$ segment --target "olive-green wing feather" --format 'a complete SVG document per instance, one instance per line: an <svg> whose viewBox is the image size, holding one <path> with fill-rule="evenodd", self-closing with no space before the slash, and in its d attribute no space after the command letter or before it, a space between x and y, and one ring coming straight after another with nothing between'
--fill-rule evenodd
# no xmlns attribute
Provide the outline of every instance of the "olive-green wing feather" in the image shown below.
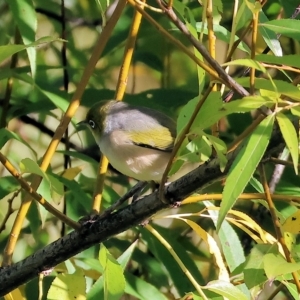
<svg viewBox="0 0 300 300"><path fill-rule="evenodd" d="M155 149L168 152L172 151L174 144L175 138L172 134L168 128L160 126L156 129L148 129L142 132L140 131L134 131L129 134L129 136L133 143L139 146L144 147Z"/></svg>

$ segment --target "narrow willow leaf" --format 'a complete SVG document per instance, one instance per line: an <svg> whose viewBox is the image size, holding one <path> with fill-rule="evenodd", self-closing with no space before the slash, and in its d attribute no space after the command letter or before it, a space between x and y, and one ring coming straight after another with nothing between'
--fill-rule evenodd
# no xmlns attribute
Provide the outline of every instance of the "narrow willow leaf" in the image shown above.
<svg viewBox="0 0 300 300"><path fill-rule="evenodd" d="M297 101L300 101L300 93L299 89L290 83L280 80L273 79L273 83L269 81L271 80L260 78L255 78L255 88L258 89L273 91L274 92L285 95ZM245 87L250 87L249 78L245 77L242 78L237 78L236 81L240 84ZM275 90L273 84L275 84L276 88Z"/></svg>
<svg viewBox="0 0 300 300"><path fill-rule="evenodd" d="M217 281L211 281L204 287L201 288L206 289L214 292L225 297L229 300L246 300L248 299L246 295L236 287L232 284L228 282L219 280L215 280Z"/></svg>
<svg viewBox="0 0 300 300"><path fill-rule="evenodd" d="M11 0L7 2L10 6L14 21L17 23L19 31L20 31L23 42L26 45L31 43L35 41L35 36L37 28L37 18L34 6L32 0ZM36 49L32 47L26 48L30 64L33 79L35 77L36 69Z"/></svg>
<svg viewBox="0 0 300 300"><path fill-rule="evenodd" d="M291 282L289 281L282 280L281 283L286 286L286 287L290 293L292 295L293 299L297 299L299 298L299 294L297 288L297 286Z"/></svg>
<svg viewBox="0 0 300 300"><path fill-rule="evenodd" d="M275 32L271 30L264 26L259 26L258 29L262 36L264 40L268 46L275 55L275 56L279 56L279 57L283 55L282 49L279 41ZM262 9L259 14L259 22L263 24L269 21L267 17L264 13Z"/></svg>
<svg viewBox="0 0 300 300"><path fill-rule="evenodd" d="M297 210L297 211L288 217L282 225L282 229L285 231L287 231L294 234L299 234L300 232L300 210Z"/></svg>
<svg viewBox="0 0 300 300"><path fill-rule="evenodd" d="M58 274L52 283L47 295L47 299L58 300L64 299L67 300L75 299L78 300L82 300L86 299L86 281L82 270L78 270L73 274Z"/></svg>
<svg viewBox="0 0 300 300"><path fill-rule="evenodd" d="M245 262L245 258L244 251L241 244L240 240L237 234L230 224L226 220L225 219L220 228L218 235L226 261L226 263L231 273L238 267ZM211 216L215 226L217 226L218 211L209 209L208 210L209 215ZM211 207L214 205L208 201L204 201L204 205L207 207Z"/></svg>
<svg viewBox="0 0 300 300"><path fill-rule="evenodd" d="M258 286L266 282L267 280L263 266L263 258L266 253L269 253L278 252L277 246L276 244L272 245L263 243L265 244L258 244L253 247L250 253L247 257L245 265L243 270L245 282L248 288L250 289L256 286Z"/></svg>
<svg viewBox="0 0 300 300"><path fill-rule="evenodd" d="M217 156L219 160L220 166L220 170L223 172L227 163L227 157L225 156L227 152L227 148L225 142L220 139L214 136L207 134L205 134L209 141L211 143L215 150L217 154Z"/></svg>
<svg viewBox="0 0 300 300"><path fill-rule="evenodd" d="M285 55L280 57L271 55L263 54L259 54L261 55L256 55L255 58L256 61L260 61L266 63L279 65L283 65L295 67L300 68L300 64L299 55Z"/></svg>
<svg viewBox="0 0 300 300"><path fill-rule="evenodd" d="M291 19L279 19L277 20L273 20L263 23L259 24L259 27L264 27L269 29L276 33L278 33L294 39L299 40L300 38L300 22L299 20Z"/></svg>
<svg viewBox="0 0 300 300"><path fill-rule="evenodd" d="M164 270L166 270L168 276L173 283L173 285L177 290L179 294L184 294L188 291L194 290L195 288L191 283L187 277L182 271L178 264L173 257L166 248L158 239L154 239L152 234L147 230L141 227L142 238L147 244L150 250L153 254L156 259L164 266ZM172 248L180 258L183 263L193 276L199 284L203 284L205 282L203 278L201 278L201 274L198 267L197 267L195 258L191 257L184 246L184 240L178 241L177 233L175 234L168 229L157 226L154 228L165 238Z"/></svg>
<svg viewBox="0 0 300 300"><path fill-rule="evenodd" d="M39 166L36 162L29 158L24 158L26 159L21 160L21 162L19 163L22 173L31 173L36 174L40 176L49 180L48 177L45 172L41 170Z"/></svg>
<svg viewBox="0 0 300 300"><path fill-rule="evenodd" d="M298 174L298 166L299 156L298 143L298 139L296 131L292 123L289 118L285 115L281 113L276 114L276 119L279 125L282 134L287 146L289 150L293 161L295 173Z"/></svg>
<svg viewBox="0 0 300 300"><path fill-rule="evenodd" d="M223 103L219 92L212 92L207 99L201 108L191 128L193 131L193 128L202 129L208 128L217 122L222 118L227 115L234 113L241 113L248 112L254 109L256 109L264 105L270 106L276 103L276 99L271 97L253 96L245 97L242 99L238 100L228 103ZM199 101L199 97L196 97L187 103L181 110L178 118L177 125L177 131L179 134L186 125L194 111L196 106ZM300 98L300 91L299 94L299 100Z"/></svg>
<svg viewBox="0 0 300 300"><path fill-rule="evenodd" d="M229 275L225 265L225 263L221 254L221 252L214 238L207 232L195 222L188 219L182 218L178 218L181 220L187 223L195 232L198 236L206 242L209 249L209 252L214 256L216 264L219 270L219 273L218 278L221 280L229 282Z"/></svg>
<svg viewBox="0 0 300 300"><path fill-rule="evenodd" d="M104 300L112 300L116 299L117 300L123 295L125 288L125 280L122 267L120 265L108 251L102 243L99 254L99 261L102 266L104 270L103 279L104 277Z"/></svg>
<svg viewBox="0 0 300 300"><path fill-rule="evenodd" d="M126 283L125 292L130 295L134 296L136 299L143 300L149 300L149 295L151 295L151 299L160 300L165 300L169 299L161 292L160 292L158 288L146 281L139 277L133 275L129 272L125 272Z"/></svg>
<svg viewBox="0 0 300 300"><path fill-rule="evenodd" d="M18 135L15 133L6 129L7 128L1 128L0 131L0 150L6 143L6 142L10 140L10 139L14 139L20 142L30 149L33 153L36 158L37 154L33 148L31 147L29 143L28 143Z"/></svg>
<svg viewBox="0 0 300 300"><path fill-rule="evenodd" d="M292 114L298 117L300 117L300 107L298 106L294 107L292 107L290 111L291 111Z"/></svg>
<svg viewBox="0 0 300 300"><path fill-rule="evenodd" d="M256 60L245 58L243 59L237 59L223 64L223 66L238 65L246 66L252 68L253 68L260 71L264 73L266 73L266 68L263 66Z"/></svg>
<svg viewBox="0 0 300 300"><path fill-rule="evenodd" d="M291 263L286 261L286 260L281 254L277 253L267 253L264 257L263 259L264 267L268 279L272 280L276 277L282 275L294 272L300 270L300 263Z"/></svg>
<svg viewBox="0 0 300 300"><path fill-rule="evenodd" d="M38 88L40 92L46 96L49 100L53 102L55 106L65 112L67 110L69 103L66 99L67 98L67 94L60 91L57 91L56 93L45 90L44 88L34 82L34 80L27 74L14 74L14 76L20 80L21 80L28 83L29 84L33 85L37 88Z"/></svg>
<svg viewBox="0 0 300 300"><path fill-rule="evenodd" d="M219 216L217 224L217 229L218 231L227 213L232 207L241 193L242 193L256 169L267 147L272 131L274 120L274 115L269 115L262 121L244 143L242 148L235 159L229 171L229 174L227 178L223 192L223 198L221 203Z"/></svg>
<svg viewBox="0 0 300 300"><path fill-rule="evenodd" d="M217 39L220 40L221 40L229 44L231 36L231 32L230 32L224 27L218 24L214 24L214 33ZM238 49L239 49L247 53L249 53L251 52L248 46L245 42L242 41L242 42L238 44ZM202 22L197 22L196 24L198 33L202 28ZM203 28L202 32L207 35L208 33L207 24L205 23L203 27ZM238 36L235 36L234 41L236 41L239 39Z"/></svg>
<svg viewBox="0 0 300 300"><path fill-rule="evenodd" d="M54 38L49 36L50 37L44 37L39 39L32 43L25 45L21 45L17 44L11 45L0 46L0 63L11 56L16 53L24 50L30 47L34 47L38 46L42 44L49 43L55 41L65 41L63 40L58 38ZM12 74L9 74L4 77L5 78L8 77ZM8 70L4 70L7 72L8 72ZM0 78L4 78L3 77L0 77ZM3 76L3 74L0 75Z"/></svg>
<svg viewBox="0 0 300 300"><path fill-rule="evenodd" d="M104 283L104 277L102 276L97 279L97 280L93 285L89 292L88 291L87 299L90 300L94 300L99 299L99 295L103 295ZM122 270L123 271L124 271L126 266L130 259L136 246L137 242L137 241L133 243L132 243L117 260L117 263L119 263ZM96 268L103 273L105 272L105 266L100 265L99 269L97 265L95 266L94 267L95 262L92 262L93 268ZM105 255L105 253L103 254L102 252L101 256ZM99 254L100 256L100 251Z"/></svg>

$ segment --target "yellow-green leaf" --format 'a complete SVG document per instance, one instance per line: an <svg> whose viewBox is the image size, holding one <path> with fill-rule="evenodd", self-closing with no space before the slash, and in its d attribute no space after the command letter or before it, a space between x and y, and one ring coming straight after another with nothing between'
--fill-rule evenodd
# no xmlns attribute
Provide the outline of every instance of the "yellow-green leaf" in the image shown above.
<svg viewBox="0 0 300 300"><path fill-rule="evenodd" d="M218 231L227 213L232 207L241 193L242 193L256 169L268 145L272 130L274 121L274 115L269 115L261 122L244 143L242 148L235 159L229 171L229 174L227 178L223 192L223 198L221 204L217 227Z"/></svg>
<svg viewBox="0 0 300 300"><path fill-rule="evenodd" d="M276 119L279 125L282 134L288 148L290 152L294 165L294 169L296 174L298 174L298 164L299 156L298 143L298 139L296 131L292 123L287 116L281 113L276 114Z"/></svg>
<svg viewBox="0 0 300 300"><path fill-rule="evenodd" d="M69 300L84 300L86 299L85 295L86 285L85 277L82 271L78 270L73 274L59 274L54 280L48 292L47 299L52 300L62 300L60 299Z"/></svg>

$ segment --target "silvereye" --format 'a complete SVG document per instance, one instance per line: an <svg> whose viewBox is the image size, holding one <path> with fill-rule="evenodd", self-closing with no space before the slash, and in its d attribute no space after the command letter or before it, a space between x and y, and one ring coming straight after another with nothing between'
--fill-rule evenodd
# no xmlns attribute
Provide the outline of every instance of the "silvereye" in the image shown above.
<svg viewBox="0 0 300 300"><path fill-rule="evenodd" d="M91 131L101 151L108 159L111 165L117 170L123 174L141 181L148 181L152 180L158 182L160 181L167 164L170 158L170 154L173 148L176 132L176 125L173 120L161 112L145 107L135 106L122 102L113 100L97 102L89 110L83 123L87 124Z"/></svg>

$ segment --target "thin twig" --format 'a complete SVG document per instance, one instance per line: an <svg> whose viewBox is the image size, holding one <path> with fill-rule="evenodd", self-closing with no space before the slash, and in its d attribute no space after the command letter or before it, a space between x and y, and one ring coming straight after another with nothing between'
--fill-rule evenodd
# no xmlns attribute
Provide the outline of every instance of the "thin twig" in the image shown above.
<svg viewBox="0 0 300 300"><path fill-rule="evenodd" d="M262 183L266 197L266 200L268 204L269 208L269 210L273 223L278 241L282 247L286 260L291 263L292 261L290 253L281 230L281 225L276 214L276 209L272 199L265 171L264 165L260 164L262 165L259 165L259 170L261 178ZM298 291L299 294L300 292L300 284L297 272L291 272L296 286Z"/></svg>
<svg viewBox="0 0 300 300"><path fill-rule="evenodd" d="M7 220L8 220L10 216L14 211L14 209L12 207L13 200L17 197L21 190L22 189L18 189L18 190L14 192L11 198L7 200L8 204L7 211L4 217L0 226L0 233L5 229Z"/></svg>
<svg viewBox="0 0 300 300"><path fill-rule="evenodd" d="M11 175L17 180L26 193L36 200L48 211L54 215L59 219L74 229L79 229L79 226L80 227L78 223L70 219L65 215L55 208L33 189L21 175L8 160L0 151L0 161Z"/></svg>
<svg viewBox="0 0 300 300"><path fill-rule="evenodd" d="M159 5L164 11L167 16L176 26L189 40L192 44L201 54L208 62L218 74L221 79L226 83L228 87L233 89L239 94L243 96L249 95L248 91L246 90L228 75L216 60L213 59L207 50L191 33L182 21L176 15L172 8L168 8L161 0L156 0Z"/></svg>
<svg viewBox="0 0 300 300"><path fill-rule="evenodd" d="M192 125L200 110L213 88L212 84L206 91L196 106L192 115L184 129L181 133L177 140L171 153L169 161L164 172L161 180L158 195L159 193L159 199L164 202L164 189L168 174L170 170L174 159L176 155Z"/></svg>
<svg viewBox="0 0 300 300"><path fill-rule="evenodd" d="M148 183L149 182L139 181L136 185L132 187L129 191L120 198L112 205L102 213L100 214L99 218L101 219L112 213L115 209L119 207L127 200L141 191Z"/></svg>
<svg viewBox="0 0 300 300"><path fill-rule="evenodd" d="M80 104L80 100L97 63L100 56L103 51L112 31L120 16L126 4L126 0L120 0L117 5L109 21L100 34L95 46L94 50L78 84L75 93L74 93L70 104L65 114L55 132L53 137L43 157L40 167L43 171L46 171L57 148L62 137L72 118L76 112ZM13 225L8 241L6 245L3 257L3 264L6 265L10 264L14 249L24 221L32 201L31 196L27 196L23 201ZM42 180L40 176L35 176L31 186L32 190L36 191Z"/></svg>
<svg viewBox="0 0 300 300"><path fill-rule="evenodd" d="M178 39L174 37L166 30L154 19L138 5L139 4L134 1L136 0L128 0L128 3L137 9L143 16L146 19L160 32L167 38L167 40L171 42L176 46L184 53L188 56L198 65L202 68L210 75L214 78L221 81L223 83L224 83L222 79L218 76L217 72L211 68L206 64L198 58L195 55L191 50L181 43Z"/></svg>
<svg viewBox="0 0 300 300"><path fill-rule="evenodd" d="M7 124L6 123L7 113L9 108L9 104L11 96L13 84L13 77L9 77L7 81L5 92L5 95L1 106L2 110L0 124L0 128L4 128ZM17 65L18 57L19 52L12 54L12 56L10 65L10 69L14 69ZM21 38L19 30L16 27L15 32L14 44L19 44Z"/></svg>
<svg viewBox="0 0 300 300"><path fill-rule="evenodd" d="M67 43L62 43L61 54L62 63L63 67L63 85L64 89L68 94L69 78L69 77L67 65L68 65L67 58ZM61 0L61 36L62 40L67 40L66 26L65 11L65 0ZM69 135L69 125L66 129L64 136L66 142L65 143L65 150L68 151L70 150ZM71 160L69 155L65 154L63 155L64 159L64 170L65 170L69 167L71 167ZM67 207L66 200L64 197L63 202L63 214L66 215L67 211ZM61 236L64 236L66 228L65 227L65 223L62 223L61 232ZM65 187L64 185L64 195L66 195L67 189L66 185Z"/></svg>

